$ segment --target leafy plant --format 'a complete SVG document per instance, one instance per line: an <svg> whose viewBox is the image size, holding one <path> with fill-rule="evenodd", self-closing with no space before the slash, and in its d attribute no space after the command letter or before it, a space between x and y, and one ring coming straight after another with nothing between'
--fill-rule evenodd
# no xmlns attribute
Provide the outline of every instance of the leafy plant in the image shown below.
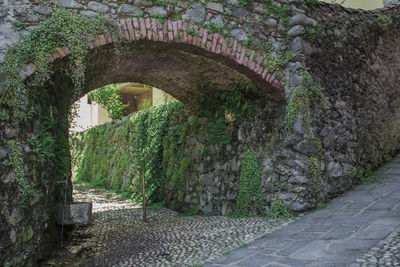
<svg viewBox="0 0 400 267"><path fill-rule="evenodd" d="M324 29L323 25L319 24L316 27L310 26L306 29L308 39L312 42L315 42L317 39L322 37L323 35Z"/></svg>
<svg viewBox="0 0 400 267"><path fill-rule="evenodd" d="M96 102L105 109L106 109L109 115L113 119L122 119L125 110L128 105L122 103L122 99L120 95L117 90L117 84L110 84L112 85L107 85L99 88L89 93L88 98L90 101L94 101Z"/></svg>
<svg viewBox="0 0 400 267"><path fill-rule="evenodd" d="M247 150L245 158L241 166L241 170L239 180L239 190L236 202L236 207L235 216L242 217L247 217L253 214L254 209L258 210L258 214L264 215L264 207L262 198L261 181L261 170L257 161L257 158L253 150Z"/></svg>
<svg viewBox="0 0 400 267"><path fill-rule="evenodd" d="M328 206L328 204L327 203L319 202L318 202L315 209L317 210L321 210L327 208Z"/></svg>
<svg viewBox="0 0 400 267"><path fill-rule="evenodd" d="M3 110L0 110L0 121L5 121L9 119L9 115L8 115L7 111Z"/></svg>
<svg viewBox="0 0 400 267"><path fill-rule="evenodd" d="M376 174L374 174L372 170L369 169L364 172L366 173L364 173L359 169L357 172L356 176L360 184L371 184L376 183L378 179L377 178Z"/></svg>
<svg viewBox="0 0 400 267"><path fill-rule="evenodd" d="M290 219L294 217L293 215L288 208L286 204L283 200L278 199L271 202L271 211L269 215L269 217L274 218L281 218L286 220Z"/></svg>
<svg viewBox="0 0 400 267"><path fill-rule="evenodd" d="M231 137L227 131L226 132L227 126L226 115L229 114L231 118L230 121L240 122L245 118L251 119L256 115L258 107L256 103L248 98L248 96L256 95L257 89L253 84L232 84L229 88L221 93L217 92L208 98L200 98L196 103L198 115L208 117L213 122L209 128L210 137L209 140L210 144L215 144L219 143L223 144L227 144L231 141Z"/></svg>
<svg viewBox="0 0 400 267"><path fill-rule="evenodd" d="M291 135L295 119L300 117L305 126L306 130L309 130L311 111L312 107L319 104L323 100L323 95L318 84L314 83L314 82L311 76L308 72L303 72L303 84L295 89L292 94L291 98L286 108L286 122L285 126L286 130L286 134L289 136Z"/></svg>
<svg viewBox="0 0 400 267"><path fill-rule="evenodd" d="M111 23L102 18L85 18L76 14L72 11L60 8L56 8L49 19L43 22L36 28L31 31L12 47L8 49L5 59L5 62L0 73L0 78L5 78L5 90L2 90L0 97L0 104L8 104L17 118L27 111L27 99L35 90L30 90L26 87L42 87L49 80L52 73L52 69L51 60L56 52L57 48L67 47L70 53L69 58L70 65L69 74L75 85L75 93L79 94L85 80L84 76L85 70L84 59L88 52L90 43L94 41L95 36L102 33L112 25ZM30 62L36 67L36 72L28 85L20 76L21 69L26 69ZM120 40L117 33L116 41Z"/></svg>
<svg viewBox="0 0 400 267"><path fill-rule="evenodd" d="M22 150L22 146L19 142L13 141L9 141L9 145L11 146L12 155L11 162L12 162L14 171L16 175L16 179L19 187L18 189L22 196L22 201L21 206L25 208L29 207L29 201L38 196L43 196L42 192L37 188L37 184L29 180L25 172L23 154Z"/></svg>
<svg viewBox="0 0 400 267"><path fill-rule="evenodd" d="M182 216L194 216L199 214L199 211L197 207L190 207L188 211L187 212L182 214Z"/></svg>

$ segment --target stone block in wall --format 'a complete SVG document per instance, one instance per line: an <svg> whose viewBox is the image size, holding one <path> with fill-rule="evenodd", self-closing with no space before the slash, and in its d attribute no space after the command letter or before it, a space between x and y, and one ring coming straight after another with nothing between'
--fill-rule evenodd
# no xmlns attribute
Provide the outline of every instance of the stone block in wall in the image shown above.
<svg viewBox="0 0 400 267"><path fill-rule="evenodd" d="M82 224L89 224L92 212L92 202L80 202L82 203L76 202L78 203L56 204L54 214L55 212L55 219L57 224L60 225L65 224L63 225Z"/></svg>

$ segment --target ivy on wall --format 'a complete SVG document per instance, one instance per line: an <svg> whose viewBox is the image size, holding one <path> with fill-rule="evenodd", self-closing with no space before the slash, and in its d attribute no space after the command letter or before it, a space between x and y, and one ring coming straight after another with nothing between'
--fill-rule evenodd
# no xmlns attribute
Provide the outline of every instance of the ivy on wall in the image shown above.
<svg viewBox="0 0 400 267"><path fill-rule="evenodd" d="M106 109L111 119L120 119L123 117L125 109L128 105L122 103L121 95L117 91L117 85L111 84L112 85L107 85L99 88L89 93L88 97L90 101L94 101L96 102L105 109Z"/></svg>
<svg viewBox="0 0 400 267"><path fill-rule="evenodd" d="M258 110L257 103L251 99L252 94L255 100L258 89L253 84L249 83L250 84L232 84L228 89L221 93L220 93L215 90L213 95L209 97L199 99L196 104L199 116L203 116L209 118L211 122L209 129L210 143L213 144L227 144L231 142L231 137L227 130L227 122L240 122L246 119L253 119Z"/></svg>
<svg viewBox="0 0 400 267"><path fill-rule="evenodd" d="M187 116L182 104L178 102L172 102L161 106L140 111L131 115L128 120L120 125L114 124L92 128L85 132L71 137L71 143L74 166L77 170L76 180L89 182L95 185L112 189L118 192L125 193L131 196L135 202L141 203L142 197L141 189L142 185L141 172L145 169L145 179L146 195L150 202L159 202L163 200L165 188L171 188L181 181L191 164L190 160L185 156L183 148L186 134L188 129L185 123ZM81 139L76 142L76 138Z"/></svg>
<svg viewBox="0 0 400 267"><path fill-rule="evenodd" d="M85 58L89 50L89 46L97 34L104 32L108 27L116 27L101 17L88 19L77 14L69 10L58 8L52 14L50 18L31 31L12 47L8 49L2 69L0 73L0 78L6 80L5 89L1 91L0 104L5 104L11 108L15 117L20 118L25 111L26 113L29 104L28 97L37 94L29 88L34 88L43 87L52 74L51 59L57 48L68 47L70 54L70 67L68 71L70 76L74 83L75 91L79 93L85 80L84 76L85 70ZM25 70L30 62L36 67L36 71L28 85L20 75L21 71Z"/></svg>
<svg viewBox="0 0 400 267"><path fill-rule="evenodd" d="M253 150L248 150L246 153L245 158L241 166L239 181L239 190L238 195L236 201L236 208L235 215L241 217L247 217L254 214L254 210L257 210L259 214L263 215L265 214L262 196L261 181L261 170L259 165L257 159L256 155Z"/></svg>

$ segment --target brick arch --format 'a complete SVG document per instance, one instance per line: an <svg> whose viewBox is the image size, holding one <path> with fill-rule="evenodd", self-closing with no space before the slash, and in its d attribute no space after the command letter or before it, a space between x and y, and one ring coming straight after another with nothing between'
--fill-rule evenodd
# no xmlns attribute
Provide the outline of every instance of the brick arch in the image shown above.
<svg viewBox="0 0 400 267"><path fill-rule="evenodd" d="M117 34L109 30L95 37L94 41L89 44L90 51L87 61L88 65L87 80L84 92L89 91L109 83L133 81L152 85L164 90L183 102L189 103L200 94L194 87L201 87L206 83L213 84L220 88L226 88L230 83L249 82L255 83L260 90L260 95L269 99L274 98L284 100L283 75L269 67L266 59L261 53L243 46L240 42L231 37L225 37L217 33L210 33L208 29L182 21L162 20L154 18L126 18L114 22L122 39L121 56L115 55L112 46L117 40ZM58 47L49 60L56 64L68 58L70 51L68 47ZM26 79L35 73L36 67L30 63L27 68L21 72L21 77ZM164 71L164 75L146 75L146 71L152 73L151 68ZM125 70L119 73L113 72L116 66L124 66ZM191 79L187 76L191 73L200 77ZM134 68L136 75L129 71L128 67ZM158 56L164 60L163 64L156 65L160 63ZM184 68L186 76L179 76ZM146 53L150 58L145 58L141 51ZM150 61L147 67L145 60ZM137 62L138 57L142 62ZM185 63L184 57L188 57ZM175 68L179 64L181 68ZM198 34L193 35L192 31Z"/></svg>

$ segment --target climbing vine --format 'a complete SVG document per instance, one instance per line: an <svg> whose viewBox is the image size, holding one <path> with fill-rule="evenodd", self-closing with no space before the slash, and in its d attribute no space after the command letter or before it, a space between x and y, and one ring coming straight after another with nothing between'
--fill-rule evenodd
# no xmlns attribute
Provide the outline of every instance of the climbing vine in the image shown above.
<svg viewBox="0 0 400 267"><path fill-rule="evenodd" d="M261 170L257 161L257 157L253 150L248 150L246 153L245 158L241 166L239 181L239 190L236 202L236 208L235 215L239 217L247 217L253 214L253 210L258 210L258 214L264 215L262 194L261 185Z"/></svg>
<svg viewBox="0 0 400 267"><path fill-rule="evenodd" d="M36 28L32 30L17 43L7 51L4 64L0 73L0 77L6 81L5 88L1 93L0 104L7 104L12 110L17 119L27 110L28 102L28 97L35 93L30 88L41 87L49 80L52 73L52 66L51 61L56 55L57 51L65 47L70 53L69 60L70 64L68 73L74 83L76 93L81 91L85 78L84 79L85 68L85 58L88 52L90 43L94 41L96 35L105 32L112 24L101 17L89 19L78 15L71 11L57 7L50 18L42 23ZM29 83L29 89L27 83L23 80L27 77L23 73L32 68L32 63L36 69L35 73Z"/></svg>
<svg viewBox="0 0 400 267"><path fill-rule="evenodd" d="M71 137L71 141L74 166L77 170L76 180L89 182L97 186L110 188L118 192L127 192L137 204L142 202L142 194L141 190L142 182L141 172L145 169L145 179L146 195L150 202L161 202L165 194L165 189L174 187L181 181L191 165L191 159L184 154L185 137L188 130L187 115L180 102L173 102L154 108L150 108L133 114L122 125L110 125L106 127L99 126ZM79 147L83 142L85 147Z"/></svg>
<svg viewBox="0 0 400 267"><path fill-rule="evenodd" d="M117 84L110 84L112 85L107 85L99 88L89 93L88 97L90 101L95 101L101 106L106 109L111 119L122 119L125 110L128 105L122 103L121 95L117 91Z"/></svg>
<svg viewBox="0 0 400 267"><path fill-rule="evenodd" d="M311 76L308 72L303 72L303 81L302 85L296 88L293 92L290 100L287 106L286 111L286 120L285 129L287 136L292 136L294 123L297 118L301 118L305 129L309 131L311 120L311 109L317 105L322 101L323 95L320 89L319 85L314 82Z"/></svg>
<svg viewBox="0 0 400 267"><path fill-rule="evenodd" d="M18 188L21 195L22 199L21 207L26 208L29 206L29 201L33 199L34 197L43 195L41 191L38 188L37 184L29 180L25 172L25 168L23 156L22 145L18 142L13 140L8 143L11 148L12 155L11 158L11 162L14 171L16 175L16 180L18 184L19 188Z"/></svg>

